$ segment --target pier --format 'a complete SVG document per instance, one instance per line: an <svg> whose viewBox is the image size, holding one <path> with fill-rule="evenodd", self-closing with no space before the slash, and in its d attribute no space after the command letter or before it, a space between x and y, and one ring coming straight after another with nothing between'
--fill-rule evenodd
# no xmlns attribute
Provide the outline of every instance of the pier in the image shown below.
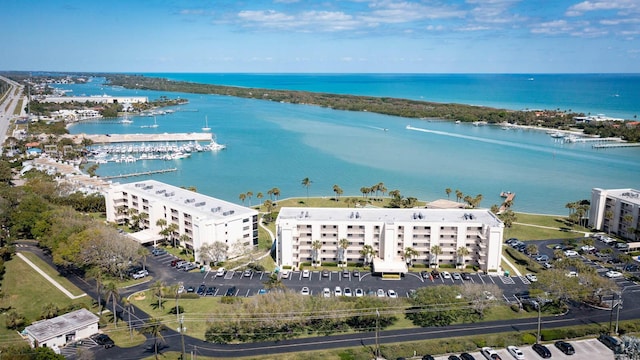
<svg viewBox="0 0 640 360"><path fill-rule="evenodd" d="M508 191L507 192L503 191L504 192L501 192L500 196L505 199L501 206L500 205L499 212L497 213L501 213L507 210L508 206L506 205L512 203L514 198L515 198L515 193Z"/></svg>
<svg viewBox="0 0 640 360"><path fill-rule="evenodd" d="M102 179L106 180L118 178L124 178L140 176L152 175L155 174L171 172L177 171L177 168L171 168L167 169L153 170L148 171L140 172L125 174L109 176L105 176L101 177Z"/></svg>
<svg viewBox="0 0 640 360"><path fill-rule="evenodd" d="M581 137L570 136L563 138L568 142L576 143L580 142L582 143L593 142L617 142L621 143L625 141L620 138L614 137L601 138L597 137Z"/></svg>
<svg viewBox="0 0 640 360"><path fill-rule="evenodd" d="M592 145L592 148L611 148L630 147L639 147L640 143L609 143L605 144L596 144Z"/></svg>
<svg viewBox="0 0 640 360"><path fill-rule="evenodd" d="M160 134L84 134L66 135L65 138L71 138L76 143L80 144L84 138L92 141L96 144L119 143L131 143L170 142L177 142L204 141L211 142L213 139L213 133L164 133Z"/></svg>

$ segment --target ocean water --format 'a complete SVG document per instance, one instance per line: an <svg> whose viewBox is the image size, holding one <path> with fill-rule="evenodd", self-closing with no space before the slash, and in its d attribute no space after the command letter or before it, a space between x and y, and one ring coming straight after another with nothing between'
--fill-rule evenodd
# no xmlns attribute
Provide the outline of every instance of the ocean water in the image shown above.
<svg viewBox="0 0 640 360"><path fill-rule="evenodd" d="M141 95L154 99L162 95L187 98L190 103L174 108L175 113L157 117L158 128L141 127L154 121L148 117L133 117L134 123L127 125L111 121L79 123L69 128L72 133L132 133L199 132L206 118L219 143L227 145L227 150L215 153L195 153L188 159L168 161L154 160L99 165L98 175L110 175L177 167L177 172L153 175L154 179L180 186L195 186L199 192L238 203L240 193L253 192L253 199L244 202L257 204L256 195L261 192L268 198L267 191L275 187L280 189L282 197L307 196L301 180L306 177L311 178L310 196L334 196L332 188L335 183L344 189L344 196L361 196L359 188L383 182L389 190L398 189L402 194L429 201L446 197L445 189L459 190L469 195L483 194L482 207L501 203L500 191L515 191L514 211L566 214L565 203L589 198L592 187L613 188L640 187L640 148L593 149L590 144L561 142L542 131L518 129L504 130L497 126L475 126L442 121L409 119L369 113L337 111L314 106L286 104L223 96L139 91L108 87L96 81L85 85L66 85L75 94ZM283 79L274 82L283 88L298 88L312 83L310 75L282 75ZM268 87L265 77L278 79L277 75L255 75L255 83L250 83L250 75L228 75L243 80L232 85ZM397 88L406 88L403 74L396 79ZM139 181L145 177L117 180L122 182ZM626 107L620 113L633 113L633 107ZM329 87L326 82L320 81L319 87ZM397 97L407 97L399 89ZM497 97L496 102L508 102ZM218 74L209 78L226 77ZM372 87L386 88L379 84ZM407 129L408 125L419 130Z"/></svg>

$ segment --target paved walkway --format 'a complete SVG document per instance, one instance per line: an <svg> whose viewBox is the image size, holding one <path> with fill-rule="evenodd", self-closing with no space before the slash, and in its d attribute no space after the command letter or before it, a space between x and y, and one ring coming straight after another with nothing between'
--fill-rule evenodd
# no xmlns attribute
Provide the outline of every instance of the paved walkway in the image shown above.
<svg viewBox="0 0 640 360"><path fill-rule="evenodd" d="M260 219L259 226L266 230L269 234L271 239L272 244L275 239L275 237L271 230L269 229L263 224L262 219ZM235 271L241 268L245 267L251 263L249 262L242 264L235 267L231 269L228 269ZM270 256L271 250L270 248L266 253L258 257L256 260L260 260L268 256Z"/></svg>
<svg viewBox="0 0 640 360"><path fill-rule="evenodd" d="M16 255L35 270L67 296L72 299L77 299L83 297L87 295L86 293L76 296L72 294L65 288L54 279L46 273L22 254L18 252Z"/></svg>
<svg viewBox="0 0 640 360"><path fill-rule="evenodd" d="M503 255L505 254L502 254L501 257L504 262L516 273L514 274L518 276L522 276L522 275L516 266L511 263L508 259L508 258Z"/></svg>

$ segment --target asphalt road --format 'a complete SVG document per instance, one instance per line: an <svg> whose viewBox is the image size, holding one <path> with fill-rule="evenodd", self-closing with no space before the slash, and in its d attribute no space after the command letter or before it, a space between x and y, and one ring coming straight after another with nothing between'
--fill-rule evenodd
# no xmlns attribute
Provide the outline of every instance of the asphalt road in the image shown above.
<svg viewBox="0 0 640 360"><path fill-rule="evenodd" d="M348 334L280 341L231 345L212 344L184 335L186 352L194 351L200 356L230 357L249 356L318 350L341 347L352 347L363 346L373 350L375 342L375 332ZM216 276L214 272L207 273L179 271L169 265L172 259L170 255L149 257L147 268L154 280L127 289L123 292L122 297L147 288L156 280L161 280L170 285L181 282L187 287L201 285L217 287L216 296L222 296L229 287L237 287L236 296L254 296L261 289L269 273L256 272L247 277L240 272L228 272L223 276ZM400 280L392 281L362 273L357 277L352 274L344 275L340 272L332 272L325 278L319 271L312 271L307 279L301 272L292 272L288 279L283 280L287 287L298 290L307 285L315 296L325 287L334 288L335 286L376 290L380 288L386 290L393 289L401 296L407 296L409 290L441 284L455 284L464 281L449 279L424 279L418 274L409 274ZM516 320L488 322L441 327L433 327L387 331L380 331L379 340L381 344L405 341L415 341L455 336L480 335L494 332L536 330L537 319ZM587 324L597 322L606 323L610 321L611 312L587 307L572 307L568 314L560 316L542 318L542 328ZM506 277L474 274L468 282L494 284L502 289L506 300L514 300L513 295L528 288L529 282L525 277ZM640 301L634 292L640 291L640 285L621 279L616 281L623 292L624 305L620 312L620 320L640 318ZM142 346L128 349L115 347L110 349L92 348L99 359L134 359L151 354ZM171 329L163 334L168 346L165 350L181 351L180 334ZM68 279L96 299L94 285L73 274L68 274ZM132 321L134 326L142 323L142 319L149 317L137 308ZM33 251L46 261L51 262L38 248L28 246L20 250ZM538 243L542 249L548 241ZM392 358L396 355L386 354Z"/></svg>

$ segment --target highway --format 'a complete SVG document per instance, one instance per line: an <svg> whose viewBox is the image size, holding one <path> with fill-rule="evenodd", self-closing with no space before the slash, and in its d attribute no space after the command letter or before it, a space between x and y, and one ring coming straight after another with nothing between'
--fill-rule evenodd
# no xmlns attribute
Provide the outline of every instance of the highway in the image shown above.
<svg viewBox="0 0 640 360"><path fill-rule="evenodd" d="M14 118L14 114L16 107L20 104L20 100L23 98L22 94L23 86L16 82L0 75L0 81L7 83L11 86L10 90L0 99L0 144L4 143L7 137L7 133L10 124L10 120ZM24 106L26 106L26 100L23 105L23 108L19 114L24 115ZM2 149L0 149L1 154Z"/></svg>

